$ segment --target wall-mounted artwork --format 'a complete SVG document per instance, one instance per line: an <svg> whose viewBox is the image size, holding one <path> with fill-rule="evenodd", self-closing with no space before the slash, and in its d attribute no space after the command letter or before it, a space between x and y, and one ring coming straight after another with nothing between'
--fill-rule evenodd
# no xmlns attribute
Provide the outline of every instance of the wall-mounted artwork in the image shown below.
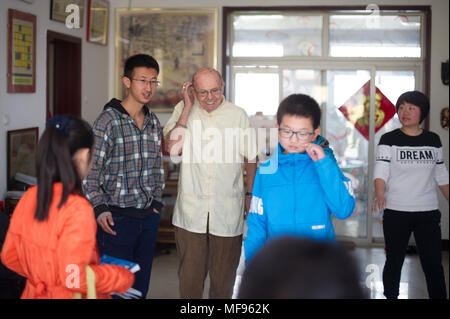
<svg viewBox="0 0 450 319"><path fill-rule="evenodd" d="M66 8L70 5L77 5L79 9L79 26L82 27L83 25L84 0L51 0L50 15L50 19L56 21L66 23L66 19L68 15L75 11L70 10L66 13Z"/></svg>
<svg viewBox="0 0 450 319"><path fill-rule="evenodd" d="M194 72L200 67L217 67L217 22L218 12L217 8L193 9L135 9L117 8L116 12L115 27L115 87L116 97L122 99L126 92L121 80L125 61L130 56L140 53L149 54L157 60L160 66L160 71L158 79L161 83L153 97L150 106L153 111L160 112L171 112L176 103L181 100L180 91L183 82L190 81Z"/></svg>
<svg viewBox="0 0 450 319"><path fill-rule="evenodd" d="M109 16L109 0L88 0L87 15L87 41L90 42L105 45L107 44L108 18Z"/></svg>
<svg viewBox="0 0 450 319"><path fill-rule="evenodd" d="M38 127L31 128L8 131L7 134L7 186L9 190L11 189L15 175L19 173L36 178L36 172L35 163L38 140Z"/></svg>
<svg viewBox="0 0 450 319"><path fill-rule="evenodd" d="M7 93L31 93L35 92L36 84L36 17L35 15L11 9L8 9L8 48Z"/></svg>

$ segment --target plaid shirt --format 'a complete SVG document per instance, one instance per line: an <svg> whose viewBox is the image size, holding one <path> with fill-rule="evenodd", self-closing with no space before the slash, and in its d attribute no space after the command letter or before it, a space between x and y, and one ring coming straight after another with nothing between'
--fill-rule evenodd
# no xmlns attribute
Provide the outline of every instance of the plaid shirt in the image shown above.
<svg viewBox="0 0 450 319"><path fill-rule="evenodd" d="M104 212L109 210L108 206L114 206L123 208L132 207L139 209L146 209L156 202L162 207L162 191L164 187L164 173L162 161L162 150L161 145L162 135L160 123L156 115L144 105L145 118L141 131L136 124L117 99L112 99L105 107L103 111L94 123L93 131L95 136L95 144L92 167L88 175L83 182L83 188L86 196L93 206L97 216Z"/></svg>

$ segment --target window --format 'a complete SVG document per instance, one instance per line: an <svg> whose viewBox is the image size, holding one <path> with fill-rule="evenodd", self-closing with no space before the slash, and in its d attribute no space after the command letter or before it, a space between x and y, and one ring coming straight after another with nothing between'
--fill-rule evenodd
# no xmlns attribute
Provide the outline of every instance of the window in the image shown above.
<svg viewBox="0 0 450 319"><path fill-rule="evenodd" d="M330 49L329 54L333 57L404 57L421 58L421 15L410 15L398 14L394 15L377 16L375 17L364 15L329 15Z"/></svg>
<svg viewBox="0 0 450 319"><path fill-rule="evenodd" d="M244 13L232 15L232 31L233 37L232 52L232 56L237 57L277 57L300 56L320 56L322 51L321 42L323 19L321 15L313 16L298 14L281 14L277 13L271 14L248 14Z"/></svg>
<svg viewBox="0 0 450 319"><path fill-rule="evenodd" d="M276 114L276 107L279 102L279 92L278 88L279 80L279 75L276 68L275 72L270 70L270 68L265 72L258 69L250 68L252 67L241 70L235 70L235 77L234 79L236 96L235 103L239 105L245 105L248 114L254 114L262 109L266 110L270 110L271 114Z"/></svg>
<svg viewBox="0 0 450 319"><path fill-rule="evenodd" d="M290 8L224 8L224 27L227 31L224 39L224 74L227 84L227 98L245 109L251 118L259 111L269 117L274 115L281 100L293 93L308 94L317 100L322 109L321 135L328 139L343 173L352 181L356 198L356 208L351 217L343 221L333 220L337 236L365 242L382 238L381 216L372 214L370 207L373 188L370 181L375 148L382 134L400 126L397 115L391 110L399 95L405 91L417 89L427 93L428 62L429 54L426 49L430 10L428 6L399 8L386 6L374 14L364 8L348 9L336 7ZM371 92L375 92L375 98L370 100Z"/></svg>

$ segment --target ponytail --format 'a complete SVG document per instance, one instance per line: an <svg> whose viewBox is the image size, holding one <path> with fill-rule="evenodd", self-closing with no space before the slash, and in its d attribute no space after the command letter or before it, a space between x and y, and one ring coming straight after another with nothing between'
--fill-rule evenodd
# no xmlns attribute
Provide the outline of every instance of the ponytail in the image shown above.
<svg viewBox="0 0 450 319"><path fill-rule="evenodd" d="M53 184L57 182L61 182L63 186L63 191L61 200L58 206L59 209L64 205L70 193L81 193L81 181L72 158L76 151L82 148L87 148L91 149L93 144L93 134L90 125L82 119L66 116L55 116L47 122L47 127L42 136L38 144L36 164L38 190L35 217L38 221L45 221L48 217L49 208L53 198Z"/></svg>

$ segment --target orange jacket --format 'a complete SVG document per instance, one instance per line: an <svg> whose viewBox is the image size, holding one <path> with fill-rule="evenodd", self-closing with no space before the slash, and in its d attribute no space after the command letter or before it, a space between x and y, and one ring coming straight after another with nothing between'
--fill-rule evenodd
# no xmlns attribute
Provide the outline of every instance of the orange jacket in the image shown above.
<svg viewBox="0 0 450 319"><path fill-rule="evenodd" d="M97 298L110 298L109 292L116 292L123 293L131 287L134 281L134 274L120 266L104 265L99 265L99 256L96 241L96 234L97 226L92 207L84 197L77 195L70 195L64 205L59 210L58 205L62 195L62 183L55 183L53 189L54 193L47 220L42 222L37 221L34 217L37 200L37 186L31 187L22 197L13 213L1 254L1 259L4 265L27 279L26 285L22 297L28 299L34 298L57 299L74 298L74 292L81 292L84 299L87 290L85 265L90 265L95 274Z"/></svg>

